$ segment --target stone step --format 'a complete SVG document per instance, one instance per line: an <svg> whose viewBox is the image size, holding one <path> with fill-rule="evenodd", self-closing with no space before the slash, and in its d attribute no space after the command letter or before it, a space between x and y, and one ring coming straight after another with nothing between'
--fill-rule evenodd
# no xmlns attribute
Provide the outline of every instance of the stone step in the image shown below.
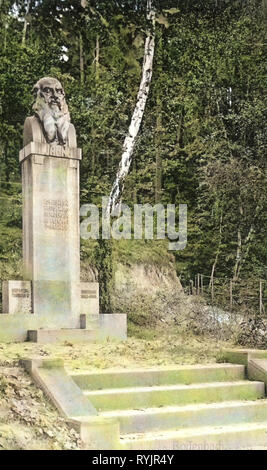
<svg viewBox="0 0 267 470"><path fill-rule="evenodd" d="M143 434L133 434L121 437L120 442L120 448L124 450L231 450L235 450L247 448L252 449L255 445L255 448L263 447L267 446L267 422L261 423L246 423L230 425L201 427L179 430L161 431Z"/></svg>
<svg viewBox="0 0 267 470"><path fill-rule="evenodd" d="M252 447L242 447L241 450L267 450L267 445L259 446L256 445Z"/></svg>
<svg viewBox="0 0 267 470"><path fill-rule="evenodd" d="M241 423L246 422L267 422L267 400L258 400L256 401L241 401L205 404L199 404L180 406L172 406L160 408L149 408L138 410L122 410L102 412L101 414L104 418L117 419L120 424L120 430L121 434L135 433L164 430L173 429L181 429L193 427L224 425Z"/></svg>
<svg viewBox="0 0 267 470"><path fill-rule="evenodd" d="M53 329L40 329L36 330L28 330L28 341L38 343L44 344L49 343L64 342L66 341L72 343L88 342L92 342L97 340L98 336L97 330L91 329Z"/></svg>
<svg viewBox="0 0 267 470"><path fill-rule="evenodd" d="M64 368L64 362L59 358L50 359L48 358L38 357L40 358L30 359L25 358L20 360L20 364L30 373L34 381L41 387L52 402L64 417L89 416L96 416L97 412L87 397L85 397L81 390L74 382Z"/></svg>
<svg viewBox="0 0 267 470"><path fill-rule="evenodd" d="M215 382L241 380L245 378L245 367L241 365L227 364L211 364L213 365L173 366L164 366L145 369L112 370L97 372L87 372L89 371L71 373L72 378L81 389L86 390L95 390L107 388L112 388L161 385L168 385L180 383L186 384Z"/></svg>
<svg viewBox="0 0 267 470"><path fill-rule="evenodd" d="M205 383L189 385L180 385L182 384L160 386L144 387L134 387L88 391L83 392L90 400L93 405L100 411L104 411L120 409L135 409L156 407L174 405L181 405L197 403L207 403L240 400L255 400L259 398L263 398L265 394L265 388L263 382L236 381L238 382L221 382Z"/></svg>

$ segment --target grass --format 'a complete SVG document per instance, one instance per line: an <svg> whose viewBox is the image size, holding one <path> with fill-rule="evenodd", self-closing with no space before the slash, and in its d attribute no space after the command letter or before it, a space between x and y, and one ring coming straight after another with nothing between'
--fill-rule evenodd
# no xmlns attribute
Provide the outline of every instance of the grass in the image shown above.
<svg viewBox="0 0 267 470"><path fill-rule="evenodd" d="M172 252L168 251L167 244L166 240L125 240L123 239L118 241L113 240L113 255L115 262L127 265L136 264L141 264L139 263L162 266L167 266L171 263L173 263L173 257Z"/></svg>
<svg viewBox="0 0 267 470"><path fill-rule="evenodd" d="M174 262L173 254L168 250L167 241L165 240L144 240L146 239L136 240L135 239L127 240L123 239L117 240L112 239L112 256L115 269L118 262L127 266L135 264L148 264L162 267L163 266L168 266ZM96 262L95 253L97 246L97 242L94 240L85 240L81 239L81 254L82 266L85 270L87 264L94 266Z"/></svg>
<svg viewBox="0 0 267 470"><path fill-rule="evenodd" d="M31 343L16 343L0 345L0 365L5 366L16 366L20 358L24 357L45 356L59 357L63 359L67 368L72 369L103 369L111 367L122 367L126 368L135 367L146 367L159 365L208 363L215 362L221 351L222 347L232 346L231 344L216 340L198 336L191 335L187 333L180 333L178 327L169 331L164 330L163 327L153 330L145 328L141 329L135 326L129 331L132 335L126 341L120 342L111 342L107 341L103 343L78 344L72 345L71 343L42 345Z"/></svg>

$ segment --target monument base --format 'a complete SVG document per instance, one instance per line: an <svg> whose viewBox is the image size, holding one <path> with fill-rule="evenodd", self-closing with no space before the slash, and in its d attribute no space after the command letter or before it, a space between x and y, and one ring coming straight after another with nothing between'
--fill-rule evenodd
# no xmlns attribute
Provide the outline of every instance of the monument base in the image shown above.
<svg viewBox="0 0 267 470"><path fill-rule="evenodd" d="M79 318L79 313L97 315L99 314L99 284L96 282L86 282L42 281L11 280L2 282L2 310L3 314L22 314L33 313L44 316L59 315L63 314L66 318L66 313L73 311L73 316Z"/></svg>
<svg viewBox="0 0 267 470"><path fill-rule="evenodd" d="M68 321L60 316L43 317L35 314L20 314L16 315L4 314L0 314L0 342L6 343L32 341L40 343L48 343L69 341L70 342L93 342L109 340L123 340L127 339L127 314L99 314L97 320L95 315L86 315L86 323L83 315L80 316L80 321L75 321L69 317Z"/></svg>
<svg viewBox="0 0 267 470"><path fill-rule="evenodd" d="M42 329L37 330L28 330L28 341L41 344L56 343L67 342L74 343L87 342L91 342L97 339L97 330L73 329L62 329L56 330Z"/></svg>
<svg viewBox="0 0 267 470"><path fill-rule="evenodd" d="M80 316L81 322L81 328L88 329L97 329L99 339L112 338L123 340L127 339L127 315L119 313L106 313L108 314L91 315L89 314Z"/></svg>

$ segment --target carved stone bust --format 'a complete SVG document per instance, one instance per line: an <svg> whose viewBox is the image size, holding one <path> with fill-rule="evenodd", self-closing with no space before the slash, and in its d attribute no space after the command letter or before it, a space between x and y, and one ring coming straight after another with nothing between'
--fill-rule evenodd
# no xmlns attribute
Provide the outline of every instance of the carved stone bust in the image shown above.
<svg viewBox="0 0 267 470"><path fill-rule="evenodd" d="M57 79L49 77L44 77L37 82L33 88L33 92L35 96L35 102L33 106L34 116L26 118L24 125L23 140L24 147L31 142L47 143L53 145L59 145L71 147L77 147L75 127L70 123L70 116L66 102L64 89L61 84Z"/></svg>

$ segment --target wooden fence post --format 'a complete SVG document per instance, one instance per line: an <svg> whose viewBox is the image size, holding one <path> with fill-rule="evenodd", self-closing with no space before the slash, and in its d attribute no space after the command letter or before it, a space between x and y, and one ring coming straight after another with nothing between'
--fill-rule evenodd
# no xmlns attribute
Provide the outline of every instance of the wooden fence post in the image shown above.
<svg viewBox="0 0 267 470"><path fill-rule="evenodd" d="M193 280L190 280L190 294L193 295L193 293L194 285Z"/></svg>
<svg viewBox="0 0 267 470"><path fill-rule="evenodd" d="M202 273L200 276L201 284L201 292L202 296L204 292L203 283L204 283L203 280L204 277Z"/></svg>

